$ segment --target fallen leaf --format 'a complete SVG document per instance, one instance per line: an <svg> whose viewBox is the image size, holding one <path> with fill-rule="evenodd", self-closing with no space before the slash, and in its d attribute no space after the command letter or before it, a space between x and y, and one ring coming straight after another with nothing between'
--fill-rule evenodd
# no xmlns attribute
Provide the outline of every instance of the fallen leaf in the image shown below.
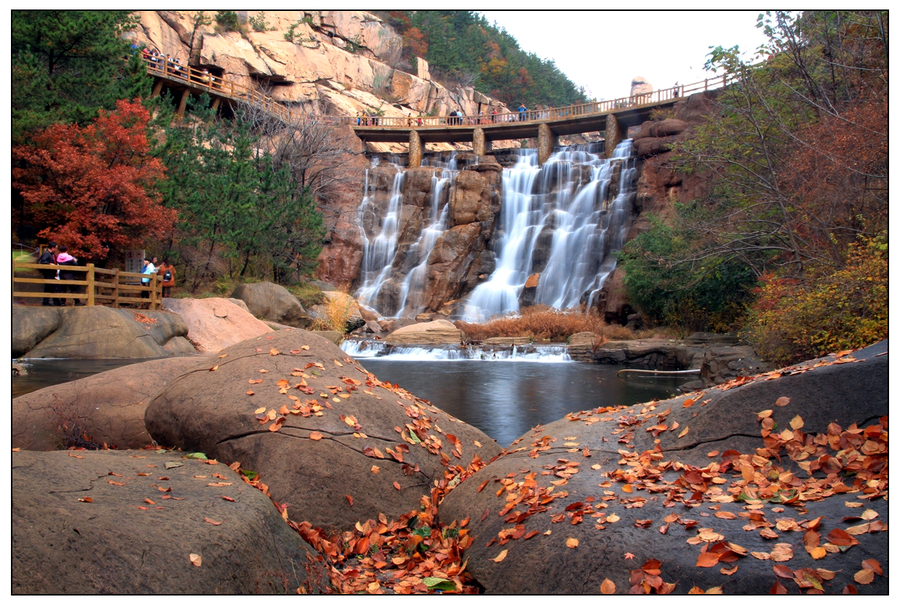
<svg viewBox="0 0 900 605"><path fill-rule="evenodd" d="M620 518L619 516L615 514L610 514L612 515L607 516L606 521L610 523L614 523L621 519Z"/></svg>
<svg viewBox="0 0 900 605"><path fill-rule="evenodd" d="M575 548L578 546L579 542L576 538L568 537L570 538L567 538L566 544L568 548Z"/></svg>
<svg viewBox="0 0 900 605"><path fill-rule="evenodd" d="M371 470L372 473L377 474L380 472L380 467L373 465L370 470Z"/></svg>
<svg viewBox="0 0 900 605"><path fill-rule="evenodd" d="M348 495L345 495L345 496L348 501L350 506L352 507L353 505L353 500L352 496Z"/></svg>
<svg viewBox="0 0 900 605"><path fill-rule="evenodd" d="M775 403L776 406L782 407L786 406L790 403L790 399L788 397L782 396L777 399Z"/></svg>
<svg viewBox="0 0 900 605"><path fill-rule="evenodd" d="M508 551L508 549L501 551L498 556L491 560L498 563L504 560L507 555Z"/></svg>
<svg viewBox="0 0 900 605"><path fill-rule="evenodd" d="M732 575L737 571L738 567L737 565L732 566L734 567L726 568L724 567L719 570L720 573L724 575L728 575L728 576Z"/></svg>
<svg viewBox="0 0 900 605"><path fill-rule="evenodd" d="M211 368L210 367L210 371L215 371L217 370L219 366L217 365L215 366Z"/></svg>
<svg viewBox="0 0 900 605"><path fill-rule="evenodd" d="M191 553L193 554L188 555L192 564L198 567L200 567L202 563L202 559L200 555Z"/></svg>
<svg viewBox="0 0 900 605"><path fill-rule="evenodd" d="M222 524L222 522L213 520L205 516L204 521L211 524L212 525L217 526Z"/></svg>
<svg viewBox="0 0 900 605"><path fill-rule="evenodd" d="M402 489L399 483L395 481L394 483L393 481L393 486L399 491L403 490Z"/></svg>
<svg viewBox="0 0 900 605"><path fill-rule="evenodd" d="M312 440L317 441L322 439L323 435L317 431L313 431L312 433L311 431L309 438Z"/></svg>
<svg viewBox="0 0 900 605"><path fill-rule="evenodd" d="M866 585L871 583L874 579L874 573L872 569L863 569L854 574L854 579L857 583Z"/></svg>
<svg viewBox="0 0 900 605"><path fill-rule="evenodd" d="M688 434L689 430L689 426L686 426L683 431L682 431L678 434L677 438L681 438Z"/></svg>
<svg viewBox="0 0 900 605"><path fill-rule="evenodd" d="M693 399L687 399L682 403L683 408L687 408L692 406L695 402L695 400Z"/></svg>
<svg viewBox="0 0 900 605"><path fill-rule="evenodd" d="M91 503L93 502L92 498L88 497L84 497L86 498L79 498L78 501L87 503Z"/></svg>
<svg viewBox="0 0 900 605"><path fill-rule="evenodd" d="M699 555L695 565L698 567L712 567L719 563L719 556L717 553L709 552L701 552Z"/></svg>
<svg viewBox="0 0 900 605"><path fill-rule="evenodd" d="M600 590L602 594L614 594L616 589L616 584L607 578L602 582Z"/></svg>
<svg viewBox="0 0 900 605"><path fill-rule="evenodd" d="M792 429L797 430L804 426L804 422L801 417L797 414L789 423Z"/></svg>
<svg viewBox="0 0 900 605"><path fill-rule="evenodd" d="M862 562L863 568L872 570L879 575L883 575L883 571L881 565L877 560L873 559L867 559Z"/></svg>
<svg viewBox="0 0 900 605"><path fill-rule="evenodd" d="M634 556L632 553L628 552L627 551L624 555L625 560L630 560L634 558Z"/></svg>

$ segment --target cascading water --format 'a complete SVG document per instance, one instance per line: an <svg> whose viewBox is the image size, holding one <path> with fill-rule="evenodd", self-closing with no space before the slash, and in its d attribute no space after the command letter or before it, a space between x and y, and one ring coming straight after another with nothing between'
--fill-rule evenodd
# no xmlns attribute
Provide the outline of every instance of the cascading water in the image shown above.
<svg viewBox="0 0 900 605"><path fill-rule="evenodd" d="M363 284L355 295L364 304L378 308L384 290L396 285L399 291L395 310L377 309L389 317L413 317L422 309L424 284L428 258L436 243L448 228L448 210L445 193L458 171L454 152L446 162L433 158L423 162L423 167L439 168L442 172L433 174L430 190L429 215L416 241L402 251L404 258L398 260L398 239L401 231L400 220L404 215L402 190L406 173L401 166L394 164L398 170L393 178L388 206L374 237L368 237L364 226L366 213L378 214L370 189L369 172L366 172L365 190L366 194L358 210L361 238L363 242L363 256L360 274ZM413 266L398 284L393 284L397 276L392 274L398 266Z"/></svg>
<svg viewBox="0 0 900 605"><path fill-rule="evenodd" d="M565 149L556 153L541 167L537 166L535 150L521 150L517 165L503 172L503 196L500 214L500 232L495 235L496 267L489 280L476 288L468 298L462 316L468 321L480 321L520 309L523 291L530 276L538 274L532 304L542 304L561 309L575 307L584 302L590 308L607 277L615 267L615 252L621 249L631 224L635 171L631 142L627 140L617 147L612 160L601 159L597 154L579 149ZM618 176L618 192L612 202L607 202L609 188Z"/></svg>
<svg viewBox="0 0 900 605"><path fill-rule="evenodd" d="M517 311L524 304L542 304L562 309L593 304L605 280L615 267L617 250L621 249L631 223L635 171L630 139L617 146L612 160L603 159L595 148L566 148L556 153L542 166L538 166L535 150L520 150L516 165L502 170L502 198L499 215L489 242L494 254L489 279L471 290L456 314L468 321L482 321L496 315ZM372 185L370 170L366 174L366 193L358 211L363 253L357 298L386 317L413 317L425 309L426 280L430 280L428 260L437 243L448 233L451 190L459 173L455 153L445 157L427 159L422 168L432 168L430 189L420 172L413 177L399 165L393 165L394 173L380 172L378 188ZM428 190L428 201L419 196L417 204L403 198L407 178L416 178L422 192Z"/></svg>

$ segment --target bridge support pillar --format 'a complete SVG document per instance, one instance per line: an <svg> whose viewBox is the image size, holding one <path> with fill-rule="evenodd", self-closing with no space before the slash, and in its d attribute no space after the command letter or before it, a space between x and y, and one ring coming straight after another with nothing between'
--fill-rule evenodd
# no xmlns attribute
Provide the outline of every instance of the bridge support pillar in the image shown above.
<svg viewBox="0 0 900 605"><path fill-rule="evenodd" d="M163 81L161 78L157 78L152 90L151 97L155 97L159 96L162 90L163 86Z"/></svg>
<svg viewBox="0 0 900 605"><path fill-rule="evenodd" d="M483 156L491 153L492 149L491 141L485 137L484 128L476 127L473 132L473 153L477 156Z"/></svg>
<svg viewBox="0 0 900 605"><path fill-rule="evenodd" d="M185 88L181 96L178 108L177 107L176 114L178 120L182 119L186 108L186 104L188 99L190 95L190 90L187 88Z"/></svg>
<svg viewBox="0 0 900 605"><path fill-rule="evenodd" d="M538 161L541 166L548 160L553 152L554 147L558 144L558 137L545 122L538 125Z"/></svg>
<svg viewBox="0 0 900 605"><path fill-rule="evenodd" d="M423 151L423 145L420 136L416 130L410 130L409 138L408 168L417 168L421 166Z"/></svg>
<svg viewBox="0 0 900 605"><path fill-rule="evenodd" d="M617 145L624 139L624 134L618 123L618 121L613 114L607 114L606 119L605 144L605 155L607 159L611 158Z"/></svg>

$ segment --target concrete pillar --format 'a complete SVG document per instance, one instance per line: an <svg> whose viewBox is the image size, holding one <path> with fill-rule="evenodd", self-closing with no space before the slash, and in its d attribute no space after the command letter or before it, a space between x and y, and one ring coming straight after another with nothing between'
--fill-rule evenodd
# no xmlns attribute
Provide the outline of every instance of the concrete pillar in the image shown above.
<svg viewBox="0 0 900 605"><path fill-rule="evenodd" d="M158 78L154 84L151 95L151 97L156 97L160 95L163 86L163 82L162 78Z"/></svg>
<svg viewBox="0 0 900 605"><path fill-rule="evenodd" d="M485 137L483 128L475 127L473 133L473 153L478 156L483 156L492 152L492 148L491 141Z"/></svg>
<svg viewBox="0 0 900 605"><path fill-rule="evenodd" d="M618 121L613 114L607 114L606 119L605 144L605 155L607 159L611 158L617 145L624 139L623 133L619 126Z"/></svg>
<svg viewBox="0 0 900 605"><path fill-rule="evenodd" d="M410 168L417 168L421 166L423 151L423 145L420 136L416 130L410 130L408 166Z"/></svg>
<svg viewBox="0 0 900 605"><path fill-rule="evenodd" d="M180 101L176 113L177 119L182 119L186 108L186 104L188 99L190 95L190 90L187 88L185 88L182 93Z"/></svg>
<svg viewBox="0 0 900 605"><path fill-rule="evenodd" d="M550 157L553 152L554 147L558 144L558 137L545 122L538 125L538 158L539 164L543 165Z"/></svg>

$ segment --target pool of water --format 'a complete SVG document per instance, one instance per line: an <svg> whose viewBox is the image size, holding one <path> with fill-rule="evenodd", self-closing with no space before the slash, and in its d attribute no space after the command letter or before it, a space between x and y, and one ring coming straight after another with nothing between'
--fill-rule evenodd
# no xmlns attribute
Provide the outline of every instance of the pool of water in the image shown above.
<svg viewBox="0 0 900 605"><path fill-rule="evenodd" d="M359 363L383 381L389 381L424 399L454 416L480 429L504 447L537 425L544 425L562 418L568 413L604 406L627 405L676 396L680 385L697 377L675 378L617 378L616 373L621 367L572 362L550 363L534 361L486 361L482 360L428 361L399 361L388 357L359 359Z"/></svg>
<svg viewBox="0 0 900 605"><path fill-rule="evenodd" d="M144 361L150 361L150 359L30 359L12 362L25 366L26 375L12 376L12 398L46 387L73 381L105 371Z"/></svg>
<svg viewBox="0 0 900 605"><path fill-rule="evenodd" d="M557 357L544 355L540 361L519 357L491 359L429 359L418 356L391 355L386 357L363 357L358 361L381 380L391 382L432 403L452 415L480 429L504 447L537 425L544 425L562 418L568 413L604 406L628 405L679 395L678 387L691 378L617 378L616 373L620 367L565 361L559 361ZM38 389L79 379L104 371L147 360L137 359L76 360L71 359L36 359L23 361L28 374L12 377L12 396L16 397Z"/></svg>

